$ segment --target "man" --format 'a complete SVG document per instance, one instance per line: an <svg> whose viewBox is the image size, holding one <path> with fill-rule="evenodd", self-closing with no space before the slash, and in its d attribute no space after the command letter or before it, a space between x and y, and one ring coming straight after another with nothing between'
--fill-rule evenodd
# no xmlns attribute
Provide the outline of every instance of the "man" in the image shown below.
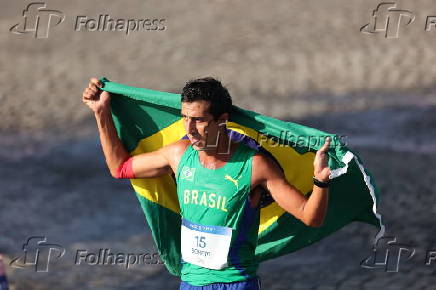
<svg viewBox="0 0 436 290"><path fill-rule="evenodd" d="M102 85L96 78L92 78L82 97L83 101L95 114L103 150L111 175L115 178L152 178L167 174L175 174L182 219L181 237L182 265L181 284L180 289L260 289L256 273L258 266L255 259L255 252L259 222L259 202L261 189L268 191L279 206L309 226L317 227L322 225L326 214L328 199L328 185L330 170L327 164L327 152L330 142L329 138L316 154L314 162L314 185L312 194L307 198L293 186L287 182L283 173L276 163L271 159L242 143L234 143L227 133L226 123L231 113L232 100L226 88L218 81L212 78L199 79L188 82L183 89L181 97L181 115L183 119L187 137L153 152L130 156L119 139L113 124L110 107L110 93L99 90Z"/></svg>

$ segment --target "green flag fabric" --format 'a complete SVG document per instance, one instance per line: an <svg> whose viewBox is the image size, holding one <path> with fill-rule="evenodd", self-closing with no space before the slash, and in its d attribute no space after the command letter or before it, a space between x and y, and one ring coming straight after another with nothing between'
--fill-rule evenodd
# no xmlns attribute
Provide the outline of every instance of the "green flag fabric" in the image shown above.
<svg viewBox="0 0 436 290"><path fill-rule="evenodd" d="M309 227L282 209L267 195L263 196L258 241L256 256L259 262L286 254L307 246L327 236L353 221L358 221L374 225L380 229L375 240L384 235L384 227L377 209L379 201L379 192L372 176L363 166L358 156L340 142L340 138L336 135L290 122L286 122L234 106L227 126L231 139L237 142L243 142L276 160L285 173L286 179L306 196L310 195L313 187L313 162L316 151L324 145L325 137L330 136L332 140L328 153L331 172L331 180L328 211L323 226L316 228ZM180 95L123 85L102 78L103 90L112 93L111 104L112 114L117 133L125 147L132 155L153 151L186 137L180 112L181 104ZM130 180L149 225L160 256L170 273L180 276L181 266L180 237L181 216L176 191L176 185L172 175L166 175L158 178L138 179Z"/></svg>

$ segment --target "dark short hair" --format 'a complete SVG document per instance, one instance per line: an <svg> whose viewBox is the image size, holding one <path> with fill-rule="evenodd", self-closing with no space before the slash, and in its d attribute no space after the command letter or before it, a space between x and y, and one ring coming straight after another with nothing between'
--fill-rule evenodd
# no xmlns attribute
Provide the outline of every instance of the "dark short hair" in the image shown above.
<svg viewBox="0 0 436 290"><path fill-rule="evenodd" d="M193 80L187 82L183 89L181 96L181 102L192 102L200 100L210 101L210 106L209 111L212 116L216 119L224 113L230 113L232 106L232 99L227 89L221 83L221 82L211 77L206 77Z"/></svg>

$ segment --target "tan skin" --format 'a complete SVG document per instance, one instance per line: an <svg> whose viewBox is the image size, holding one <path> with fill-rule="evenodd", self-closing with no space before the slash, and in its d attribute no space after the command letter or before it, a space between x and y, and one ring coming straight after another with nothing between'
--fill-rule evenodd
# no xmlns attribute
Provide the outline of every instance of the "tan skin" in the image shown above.
<svg viewBox="0 0 436 290"><path fill-rule="evenodd" d="M209 112L210 103L206 101L195 101L193 102L183 102L181 112L184 122L185 129L189 140L181 140L163 147L156 151L137 155L133 157L132 168L136 178L151 178L173 173L177 171L178 164L186 148L191 144L195 150L199 151L200 162L207 168L220 168L226 163L239 145L230 141L225 133L225 123L229 117L228 113L223 114L215 120ZM309 226L318 227L323 224L328 204L328 188L321 188L314 185L312 194L308 199L297 189L287 182L283 173L274 162L262 154L258 153L253 156L251 185L252 193L252 205L256 206L260 199L258 185L268 190L279 206ZM126 158L130 156L122 144L116 133L110 111L110 93L100 90L101 84L96 78L92 78L82 94L82 101L94 112L99 130L100 139L107 164L112 176L116 177L116 173L118 168ZM321 149L317 151L314 161L314 176L321 181L328 181L330 172L327 153L330 143L329 137ZM218 140L218 145L214 147L205 146L211 140Z"/></svg>

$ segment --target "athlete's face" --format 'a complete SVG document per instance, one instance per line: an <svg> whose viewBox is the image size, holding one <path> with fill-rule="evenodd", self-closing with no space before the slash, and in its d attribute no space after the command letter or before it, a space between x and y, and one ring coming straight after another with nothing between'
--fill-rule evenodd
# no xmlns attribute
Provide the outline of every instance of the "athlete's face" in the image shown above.
<svg viewBox="0 0 436 290"><path fill-rule="evenodd" d="M210 102L202 100L191 102L182 102L181 114L183 118L186 132L189 139L192 145L195 150L206 150L216 148L210 145L216 145L220 130L223 134L225 128L226 120L229 118L227 113L222 114L216 121L209 112Z"/></svg>

